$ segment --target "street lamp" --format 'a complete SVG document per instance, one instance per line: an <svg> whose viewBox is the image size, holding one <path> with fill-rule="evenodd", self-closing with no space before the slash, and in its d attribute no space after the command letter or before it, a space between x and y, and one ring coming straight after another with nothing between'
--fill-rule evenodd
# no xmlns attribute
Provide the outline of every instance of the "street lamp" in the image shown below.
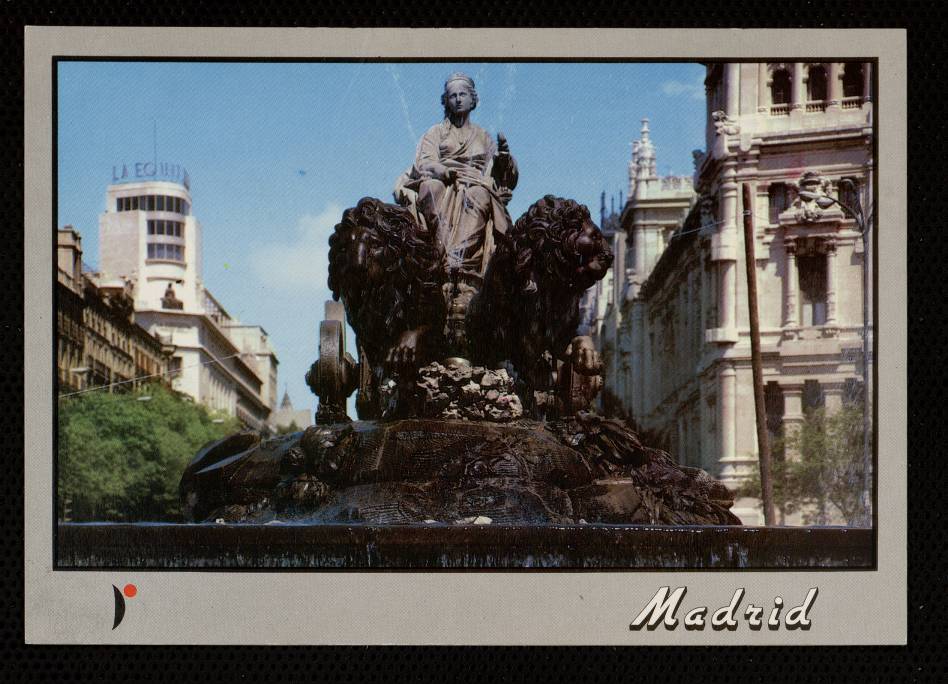
<svg viewBox="0 0 948 684"><path fill-rule="evenodd" d="M866 525L871 527L871 478L870 433L871 427L869 401L870 394L869 361L869 310L868 303L869 287L868 266L870 258L870 235L871 221L867 218L857 194L854 180L847 178L840 179L839 184L849 188L854 199L853 207L823 192L816 192L802 188L812 186L804 181L808 180L806 174L800 183L799 197L807 201L812 201L822 209L827 209L835 204L840 207L855 220L863 242L862 282L863 296L862 368L864 381L863 412L863 456L864 460L863 485L863 507Z"/></svg>

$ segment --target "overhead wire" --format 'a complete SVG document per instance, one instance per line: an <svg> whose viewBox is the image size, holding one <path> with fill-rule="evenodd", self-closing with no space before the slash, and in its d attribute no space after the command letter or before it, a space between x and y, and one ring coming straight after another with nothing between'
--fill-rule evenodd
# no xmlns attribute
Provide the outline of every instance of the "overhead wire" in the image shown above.
<svg viewBox="0 0 948 684"><path fill-rule="evenodd" d="M177 374L184 370L219 363L229 359L253 354L253 352L240 352L226 357L216 358L208 361L172 369L163 372L140 376L122 381L110 383L63 394L58 397L62 399L68 398L84 394L95 391L106 390L118 386L173 374Z"/></svg>

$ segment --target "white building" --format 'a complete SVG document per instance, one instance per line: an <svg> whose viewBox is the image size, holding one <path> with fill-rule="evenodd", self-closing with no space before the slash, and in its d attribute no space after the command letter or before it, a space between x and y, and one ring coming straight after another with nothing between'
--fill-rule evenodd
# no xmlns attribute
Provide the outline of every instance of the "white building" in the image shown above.
<svg viewBox="0 0 948 684"><path fill-rule="evenodd" d="M873 206L873 136L869 63L714 63L707 66L706 150L695 154L694 190L677 180L656 178L653 151L645 129L633 159L630 193L615 240L616 260L613 300L601 332L607 363L607 386L642 428L662 435L672 452L684 463L705 468L734 489L751 474L758 460L745 269L741 186L748 183L752 189L763 368L769 430L775 436L800 427L807 407L825 406L830 412L866 389L862 387L863 263L871 270L857 222L834 205L824 210L799 195L801 180L851 206L860 205L870 214ZM747 523L762 522L758 500L739 500L734 511Z"/></svg>
<svg viewBox="0 0 948 684"><path fill-rule="evenodd" d="M285 429L290 428L302 430L313 424L313 413L305 409L295 409L286 390L278 408L271 416L271 421L274 426L279 429Z"/></svg>
<svg viewBox="0 0 948 684"><path fill-rule="evenodd" d="M106 189L106 209L99 219L100 268L103 278L122 278L132 283L136 322L177 349L172 360L173 388L210 407L237 417L250 428L272 430L267 419L276 406L277 358L262 327L243 324L230 316L202 282L201 226L192 213L190 189L186 174L181 177L180 166L135 164L134 168L146 170L127 180L113 170L114 183ZM158 180L163 170L174 180ZM148 167L154 172L148 177Z"/></svg>
<svg viewBox="0 0 948 684"><path fill-rule="evenodd" d="M648 119L642 119L641 138L632 143L632 158L629 164L629 198L618 219L619 226L614 228L613 247L615 258L612 271L614 275L609 288L610 300L605 308L601 340L607 377L606 388L628 409L632 407L631 397L634 391L632 349L627 340L620 339L620 331L628 331L630 327L628 302L635 297L641 285L663 253L675 229L679 226L694 200L695 195L690 177L672 176L658 177L656 151L651 139Z"/></svg>
<svg viewBox="0 0 948 684"><path fill-rule="evenodd" d="M612 300L612 292L614 276L614 269L610 269L602 279L598 281L585 292L580 302L580 322L577 333L592 336L598 348L602 348L602 341L598 338L609 309L609 305ZM610 245L614 244L616 231L619 226L619 217L615 207L615 197L611 198L611 207L608 214L606 210L606 194L604 191L601 196L600 221L599 226L604 238ZM620 192L620 206L622 201Z"/></svg>

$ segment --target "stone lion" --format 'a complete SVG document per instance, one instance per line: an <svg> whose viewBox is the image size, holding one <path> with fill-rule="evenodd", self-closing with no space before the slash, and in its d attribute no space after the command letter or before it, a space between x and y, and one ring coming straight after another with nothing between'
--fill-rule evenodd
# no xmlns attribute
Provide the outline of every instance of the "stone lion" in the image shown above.
<svg viewBox="0 0 948 684"><path fill-rule="evenodd" d="M427 231L421 228L407 209L367 197L345 211L330 240L328 285L335 300L343 299L348 321L355 333L360 355L374 377L373 385L375 390L386 368L417 365L426 361L437 346L437 338L443 326L445 313L441 289L445 280L443 251ZM361 386L360 393L373 389Z"/></svg>
<svg viewBox="0 0 948 684"><path fill-rule="evenodd" d="M576 335L580 320L579 304L583 293L605 275L613 261L612 253L585 206L572 200L547 195L532 205L501 238L487 271L482 289L471 304L467 327L475 350L475 361L489 366L509 361L525 386L528 402L534 390L552 390L553 376L562 363L569 361L574 371L586 375L599 375L602 368L601 360L590 339Z"/></svg>

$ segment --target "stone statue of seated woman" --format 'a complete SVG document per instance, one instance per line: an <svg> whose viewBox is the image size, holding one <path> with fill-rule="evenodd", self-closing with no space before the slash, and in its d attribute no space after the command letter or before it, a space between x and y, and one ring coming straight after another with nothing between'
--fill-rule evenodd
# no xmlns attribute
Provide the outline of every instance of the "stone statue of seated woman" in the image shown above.
<svg viewBox="0 0 948 684"><path fill-rule="evenodd" d="M511 222L506 206L518 181L518 170L504 135L498 133L496 143L486 131L469 120L478 100L473 80L464 74L456 72L447 79L442 97L445 118L426 132L419 142L414 164L397 179L394 193L396 201L413 212L420 225L436 237L443 249L450 281L445 287L445 297L448 308L448 323L445 332L455 355L466 356L464 318L470 298L478 291L495 246L495 235L508 232Z"/></svg>

